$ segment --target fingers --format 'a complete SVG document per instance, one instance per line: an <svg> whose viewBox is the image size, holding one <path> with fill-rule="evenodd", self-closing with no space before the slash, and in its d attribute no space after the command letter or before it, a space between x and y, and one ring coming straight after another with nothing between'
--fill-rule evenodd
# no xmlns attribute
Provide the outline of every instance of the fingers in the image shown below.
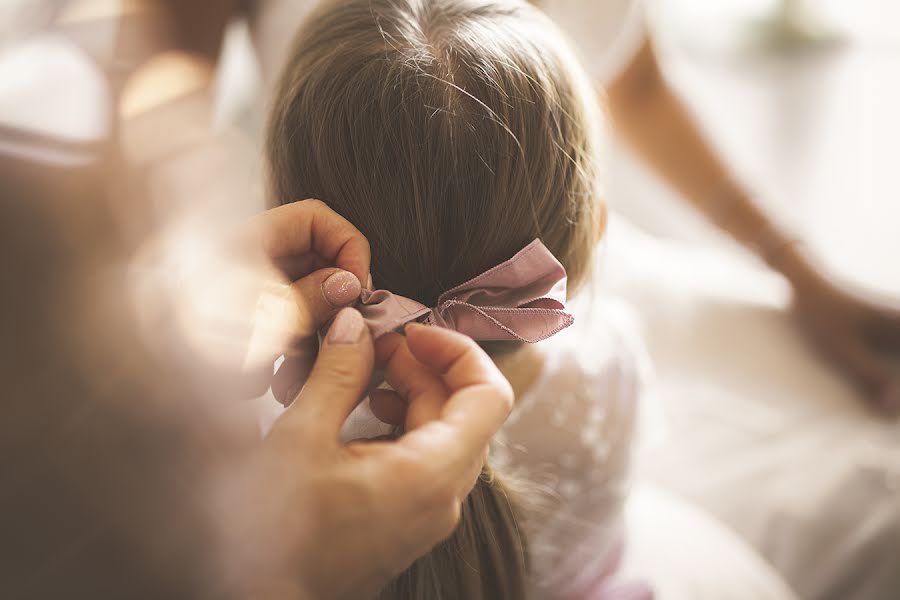
<svg viewBox="0 0 900 600"><path fill-rule="evenodd" d="M385 381L407 401L406 417L404 423L407 430L412 430L430 421L440 418L445 404L449 396L448 390L441 380L440 375L417 360L411 353L404 337L396 333L390 333L380 337L375 346L376 360L384 371Z"/></svg>
<svg viewBox="0 0 900 600"><path fill-rule="evenodd" d="M345 308L338 313L326 336L309 377L299 396L287 410L279 423L284 422L281 427L291 427L323 444L338 444L343 422L360 400L370 380L374 358L371 336L361 314L353 308Z"/></svg>
<svg viewBox="0 0 900 600"><path fill-rule="evenodd" d="M410 324L406 330L406 344L412 356L442 381L449 394L437 418L421 423L408 431L397 443L398 447L410 451L430 473L438 488L447 487L460 498L466 495L475 483L484 461L485 451L492 437L504 422L512 407L513 395L510 385L483 350L470 338L449 330ZM398 373L399 378L406 378L405 373Z"/></svg>
<svg viewBox="0 0 900 600"><path fill-rule="evenodd" d="M399 393L409 399L409 413L418 411L419 417L406 417L407 433L395 441L380 441L354 446L354 455L371 459L369 465L378 480L390 480L392 485L385 489L403 509L404 519L394 530L407 539L414 555L420 554L451 533L459 520L462 500L471 490L481 472L490 439L504 421L512 405L512 390L495 365L473 340L460 334L440 328L411 325L406 328L406 337L391 333L379 339L376 345L377 361L384 365L385 378ZM383 404L390 403L398 411L386 418L396 422L402 414L402 400L395 396L380 393L369 398L374 412L383 413Z"/></svg>
<svg viewBox="0 0 900 600"><path fill-rule="evenodd" d="M384 423L396 426L403 426L405 422L407 409L407 404L398 393L392 390L384 389L374 389L369 396L369 406L374 416Z"/></svg>
<svg viewBox="0 0 900 600"><path fill-rule="evenodd" d="M311 252L342 269L353 273L359 281L366 282L369 274L370 252L368 241L358 229L319 200L310 199L280 206L256 216L251 228L253 235L261 237L264 254L273 259L303 255Z"/></svg>
<svg viewBox="0 0 900 600"><path fill-rule="evenodd" d="M360 281L350 272L331 268L319 270L291 284L291 291L294 302L294 316L290 324L289 339L293 342L313 336L335 315L340 308L350 305L358 299L361 289Z"/></svg>
<svg viewBox="0 0 900 600"><path fill-rule="evenodd" d="M423 364L442 374L442 379L452 395L443 411L442 419L465 429L471 444L486 445L506 419L513 406L513 392L509 383L486 353L470 338L452 331L415 324L406 327L407 344L413 356Z"/></svg>

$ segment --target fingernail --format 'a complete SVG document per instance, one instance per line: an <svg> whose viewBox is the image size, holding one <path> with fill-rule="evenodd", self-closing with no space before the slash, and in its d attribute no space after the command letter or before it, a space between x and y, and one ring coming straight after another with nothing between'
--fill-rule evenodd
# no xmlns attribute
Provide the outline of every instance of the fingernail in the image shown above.
<svg viewBox="0 0 900 600"><path fill-rule="evenodd" d="M362 315L356 310L351 308L344 308L338 313L329 330L326 338L329 344L352 344L358 342L362 335L365 325Z"/></svg>
<svg viewBox="0 0 900 600"><path fill-rule="evenodd" d="M359 281L353 274L346 271L337 271L326 279L322 286L323 293L325 298L331 305L336 307L345 306L351 303L357 299L361 292L361 287Z"/></svg>
<svg viewBox="0 0 900 600"><path fill-rule="evenodd" d="M371 273L369 273L367 278L366 289L372 291L374 290L373 285L373 281Z"/></svg>

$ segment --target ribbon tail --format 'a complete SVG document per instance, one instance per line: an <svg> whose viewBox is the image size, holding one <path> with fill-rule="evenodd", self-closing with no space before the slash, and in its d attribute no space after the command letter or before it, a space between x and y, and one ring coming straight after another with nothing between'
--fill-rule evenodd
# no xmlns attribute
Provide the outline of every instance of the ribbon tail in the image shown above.
<svg viewBox="0 0 900 600"><path fill-rule="evenodd" d="M523 308L479 307L467 303L453 302L443 310L443 320L448 322L449 327L474 339L484 341L519 341L529 343L541 341L574 324L574 317L564 310L547 308Z"/></svg>

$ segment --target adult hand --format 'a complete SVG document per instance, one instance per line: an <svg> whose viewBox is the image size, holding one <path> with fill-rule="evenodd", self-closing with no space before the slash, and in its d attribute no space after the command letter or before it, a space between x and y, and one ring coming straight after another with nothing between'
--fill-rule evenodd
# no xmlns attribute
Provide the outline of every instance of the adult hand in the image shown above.
<svg viewBox="0 0 900 600"><path fill-rule="evenodd" d="M138 290L139 313L145 316L145 335L162 353L171 353L171 336L160 331L160 323L173 325L177 339L186 341L190 354L189 364L198 363L235 396L249 397L261 395L272 382L273 360L285 353L288 365L311 365L317 345L315 333L343 307L355 303L368 276L370 254L367 239L351 224L319 200L304 200L263 212L224 236L217 230L206 231L192 222L165 231L137 265L143 274L149 267L158 277L144 276L141 281L151 283Z"/></svg>
<svg viewBox="0 0 900 600"><path fill-rule="evenodd" d="M279 371L281 379L288 375L302 380L314 360L318 345L316 334L323 325L333 318L339 309L355 302L360 295L362 284L369 280L370 251L368 241L352 224L318 200L304 200L275 208L256 216L242 233L252 249L258 243L264 258L278 269L270 272L269 290L279 302L270 319L260 319L256 322L262 330L270 330L277 338L276 344L269 341L272 337L264 333L265 343L248 351L257 355L248 357L249 364L262 364L264 385L270 384L273 359L285 352L285 361Z"/></svg>
<svg viewBox="0 0 900 600"><path fill-rule="evenodd" d="M833 282L820 273L810 273L794 280L794 313L798 323L822 353L854 380L876 409L890 415L900 415L900 374L888 364L888 352L900 357L900 304L870 297Z"/></svg>
<svg viewBox="0 0 900 600"><path fill-rule="evenodd" d="M278 327L285 329L289 341L295 343L313 336L339 309L356 301L361 291L361 283L369 279L370 250L367 240L353 225L319 200L309 199L271 209L255 217L238 232L237 243L246 249L251 258L256 249L261 251L261 268L270 279L269 284L273 286L284 284L287 301L282 308L288 310L288 322L278 322ZM273 270L266 270L266 265L275 266Z"/></svg>
<svg viewBox="0 0 900 600"><path fill-rule="evenodd" d="M392 578L454 530L459 518L460 504L475 483L485 459L489 441L512 408L512 388L486 354L469 338L448 330L409 324L405 337L393 333L380 338L375 348L361 315L353 308L341 310L330 328L308 380L247 465L224 519L232 543L225 545L241 554L233 557L255 592L265 597L354 598L371 597ZM340 428L369 385L373 363L383 368L395 398L408 404L407 432L399 439L340 444Z"/></svg>

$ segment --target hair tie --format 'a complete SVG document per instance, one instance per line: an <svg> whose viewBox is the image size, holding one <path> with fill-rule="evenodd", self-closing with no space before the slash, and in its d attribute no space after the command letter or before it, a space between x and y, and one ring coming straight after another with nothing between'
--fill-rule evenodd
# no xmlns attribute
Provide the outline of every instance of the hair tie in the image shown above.
<svg viewBox="0 0 900 600"><path fill-rule="evenodd" d="M374 339L414 321L458 331L478 341L519 341L533 343L550 337L573 323L574 317L565 311L566 287L567 279L565 269L539 239L535 239L510 259L441 294L435 307L430 308L408 298L383 290L363 290L358 308L366 321Z"/></svg>

